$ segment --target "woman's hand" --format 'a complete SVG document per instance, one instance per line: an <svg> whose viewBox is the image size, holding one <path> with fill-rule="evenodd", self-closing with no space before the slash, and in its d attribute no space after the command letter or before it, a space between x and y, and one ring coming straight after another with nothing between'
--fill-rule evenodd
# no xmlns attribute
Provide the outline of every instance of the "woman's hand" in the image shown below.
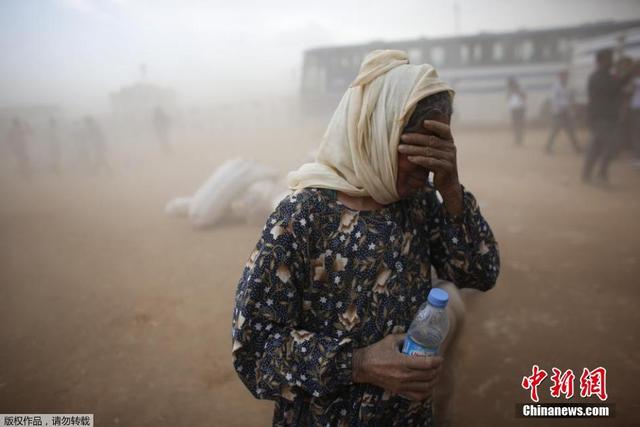
<svg viewBox="0 0 640 427"><path fill-rule="evenodd" d="M458 179L457 158L456 149L451 132L450 126L443 122L432 120L425 120L423 124L426 133L406 133L401 136L402 143L398 146L398 152L407 155L409 161L434 173L434 185L442 196L447 210L454 215L462 213L462 188Z"/></svg>
<svg viewBox="0 0 640 427"><path fill-rule="evenodd" d="M366 347L354 350L353 357L353 383L367 383L375 385L411 400L420 401L430 398L432 393L433 387L438 375L442 361L442 357L408 356L399 351L406 334L391 334L376 343Z"/></svg>

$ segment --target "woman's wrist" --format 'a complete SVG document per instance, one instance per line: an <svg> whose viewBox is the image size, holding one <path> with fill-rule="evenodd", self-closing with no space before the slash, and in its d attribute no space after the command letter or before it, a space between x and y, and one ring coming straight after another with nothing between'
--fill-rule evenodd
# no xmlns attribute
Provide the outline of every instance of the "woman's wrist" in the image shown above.
<svg viewBox="0 0 640 427"><path fill-rule="evenodd" d="M440 191L443 201L445 208L450 215L457 217L461 215L463 211L464 207L464 201L463 188L461 184L457 183L456 185L451 186L451 188Z"/></svg>
<svg viewBox="0 0 640 427"><path fill-rule="evenodd" d="M358 349L354 349L352 355L352 381L355 383L361 383L365 381L363 379L364 375L364 354L365 348L360 348Z"/></svg>

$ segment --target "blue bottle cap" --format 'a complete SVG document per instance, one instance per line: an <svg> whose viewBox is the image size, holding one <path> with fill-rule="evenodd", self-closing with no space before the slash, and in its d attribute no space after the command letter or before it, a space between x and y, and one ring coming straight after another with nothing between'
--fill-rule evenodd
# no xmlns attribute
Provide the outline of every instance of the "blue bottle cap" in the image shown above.
<svg viewBox="0 0 640 427"><path fill-rule="evenodd" d="M440 308L445 308L448 302L449 297L447 292L439 288L432 288L428 295L428 302L435 307Z"/></svg>

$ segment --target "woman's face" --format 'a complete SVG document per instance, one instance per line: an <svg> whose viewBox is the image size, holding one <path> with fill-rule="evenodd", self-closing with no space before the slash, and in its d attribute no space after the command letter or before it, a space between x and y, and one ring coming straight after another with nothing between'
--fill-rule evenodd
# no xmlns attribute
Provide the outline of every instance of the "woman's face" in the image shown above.
<svg viewBox="0 0 640 427"><path fill-rule="evenodd" d="M425 186L427 182L429 171L423 167L410 162L407 155L398 153L397 191L402 199L407 198ZM425 120L438 121L450 125L450 116L437 112L427 112L417 123L419 124L414 127L404 129L402 134L409 133L419 133L429 135L422 125Z"/></svg>

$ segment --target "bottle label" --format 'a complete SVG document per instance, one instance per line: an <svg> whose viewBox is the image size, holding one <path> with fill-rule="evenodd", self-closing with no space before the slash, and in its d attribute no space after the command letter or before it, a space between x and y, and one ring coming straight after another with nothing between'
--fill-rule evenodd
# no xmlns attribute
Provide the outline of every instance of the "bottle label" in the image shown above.
<svg viewBox="0 0 640 427"><path fill-rule="evenodd" d="M422 346L414 341L414 340L407 336L405 339L402 350L402 353L409 355L429 356L433 356L437 355L437 348L433 349Z"/></svg>

